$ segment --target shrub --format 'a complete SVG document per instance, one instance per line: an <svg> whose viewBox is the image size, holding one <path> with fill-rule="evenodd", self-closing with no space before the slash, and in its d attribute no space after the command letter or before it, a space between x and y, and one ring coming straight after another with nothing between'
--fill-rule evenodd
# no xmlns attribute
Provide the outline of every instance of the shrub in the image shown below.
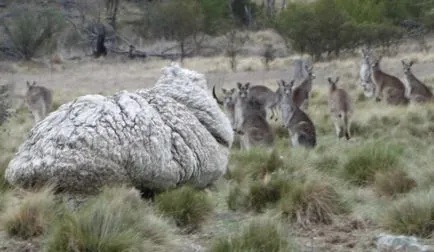
<svg viewBox="0 0 434 252"><path fill-rule="evenodd" d="M11 188L11 186L4 176L6 169L11 159L11 156L4 156L0 157L0 192L3 192Z"/></svg>
<svg viewBox="0 0 434 252"><path fill-rule="evenodd" d="M229 209L234 211L240 209L245 208L248 204L247 200L247 196L248 192L244 191L242 186L239 184L235 184L230 186L226 202Z"/></svg>
<svg viewBox="0 0 434 252"><path fill-rule="evenodd" d="M302 225L313 223L321 223L330 224L334 215L346 212L346 207L340 195L333 186L325 182L317 180L311 180L313 181L300 182L298 181L294 182L292 187L282 198L280 202L280 209L284 215Z"/></svg>
<svg viewBox="0 0 434 252"><path fill-rule="evenodd" d="M389 145L377 142L371 142L359 147L357 147L351 150L346 161L343 165L342 173L342 177L358 185L365 185L373 182L377 171L383 171L395 168L400 162L399 157L403 149L395 145Z"/></svg>
<svg viewBox="0 0 434 252"><path fill-rule="evenodd" d="M196 190L189 186L182 186L180 188L165 192L158 195L155 200L158 209L162 214L173 218L178 226L185 228L189 231L197 229L210 215L213 211L213 206L205 192Z"/></svg>
<svg viewBox="0 0 434 252"><path fill-rule="evenodd" d="M231 159L233 166L230 171L230 179L234 179L236 182L240 183L247 178L254 179L252 180L262 179L265 175L273 172L280 168L284 165L282 160L276 150L270 153L269 153L260 148L252 149L247 152L242 151L231 154Z"/></svg>
<svg viewBox="0 0 434 252"><path fill-rule="evenodd" d="M28 193L20 200L15 204L8 205L5 210L0 216L0 224L2 229L11 237L17 237L23 239L27 239L39 236L46 232L50 224L57 216L59 208L56 204L53 192L51 187L47 187L36 193Z"/></svg>
<svg viewBox="0 0 434 252"><path fill-rule="evenodd" d="M266 207L270 204L278 202L286 191L290 190L291 182L288 181L286 177L282 177L275 174L269 181L254 181L250 183L249 187L249 191L247 195L247 201L248 207L252 209L257 212L260 212Z"/></svg>
<svg viewBox="0 0 434 252"><path fill-rule="evenodd" d="M416 193L410 194L403 198L391 204L380 217L380 224L385 228L397 233L425 237L431 236L434 231L434 189L430 189L429 191L421 191Z"/></svg>
<svg viewBox="0 0 434 252"><path fill-rule="evenodd" d="M211 245L210 252L237 252L241 251L258 252L282 252L297 251L292 244L289 243L288 238L284 235L288 233L284 231L280 223L275 220L266 217L262 217L252 221L237 234L224 237L216 238Z"/></svg>
<svg viewBox="0 0 434 252"><path fill-rule="evenodd" d="M125 188L113 188L106 189L99 195L85 202L83 206L75 212L68 211L53 226L47 236L47 239L44 245L44 251L50 252L59 251L71 252L76 251L170 251L174 249L176 245L173 235L172 228L163 220L155 216L151 207L145 204L140 198L139 194Z"/></svg>
<svg viewBox="0 0 434 252"><path fill-rule="evenodd" d="M18 54L28 60L32 58L38 50L50 43L58 32L62 29L64 24L65 24L63 16L57 10L50 8L39 8L24 6L19 6L13 10L9 18L3 23L3 27L7 36L8 36Z"/></svg>
<svg viewBox="0 0 434 252"><path fill-rule="evenodd" d="M376 173L375 178L374 184L376 192L380 195L385 196L393 197L399 194L406 193L412 189L417 186L416 181L408 176L407 172L401 169L394 169L392 170L380 171Z"/></svg>

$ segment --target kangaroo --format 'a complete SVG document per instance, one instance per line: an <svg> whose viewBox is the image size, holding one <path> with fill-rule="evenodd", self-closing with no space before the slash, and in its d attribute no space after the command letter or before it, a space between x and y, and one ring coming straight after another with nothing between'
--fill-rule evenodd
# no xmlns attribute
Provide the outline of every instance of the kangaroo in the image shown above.
<svg viewBox="0 0 434 252"><path fill-rule="evenodd" d="M306 64L305 68L307 72L307 76L304 79L299 85L295 87L292 93L292 98L295 104L300 108L304 110L307 110L309 105L309 95L312 89L312 82L316 77L314 73L313 75L313 66L308 67Z"/></svg>
<svg viewBox="0 0 434 252"><path fill-rule="evenodd" d="M307 114L300 109L294 101L292 97L292 90L294 83L294 79L289 83L284 82L286 81L281 80L278 84L282 98L281 99L281 105L283 126L288 129L291 138L292 146L302 146L309 149L315 147L317 143L316 136L315 127L313 123Z"/></svg>
<svg viewBox="0 0 434 252"><path fill-rule="evenodd" d="M424 103L429 101L433 101L433 94L431 89L417 78L413 73L411 69L411 68L414 63L415 62L411 61L407 64L404 60L401 60L402 65L405 76L407 83L408 87L407 85L408 97L412 100L413 100L418 103Z"/></svg>
<svg viewBox="0 0 434 252"><path fill-rule="evenodd" d="M262 103L249 95L250 83L242 84L238 82L238 90L237 101L235 107L235 130L240 136L241 148L244 150L248 150L253 146L272 147L274 143L275 137L273 130L266 120L266 110Z"/></svg>
<svg viewBox="0 0 434 252"><path fill-rule="evenodd" d="M405 86L401 80L396 77L386 73L381 70L380 65L382 55L372 62L371 68L372 74L372 80L375 85L375 90L374 95L376 102L381 101L384 97L387 104L392 105L409 105L409 100L406 96L406 90Z"/></svg>
<svg viewBox="0 0 434 252"><path fill-rule="evenodd" d="M223 105L224 111L227 116L229 119L232 125L233 128L234 126L234 122L235 112L234 110L237 96L235 87L229 90L222 87L222 91L224 95L223 101L219 100L215 92L215 86L213 86L213 96L215 100L216 100L218 104Z"/></svg>
<svg viewBox="0 0 434 252"><path fill-rule="evenodd" d="M371 76L372 76L370 64L370 56L372 52L373 51L363 48L362 51L362 58L361 62L360 73L359 71L361 81L361 85L364 91L365 96L371 99L375 91L375 86L372 81Z"/></svg>
<svg viewBox="0 0 434 252"><path fill-rule="evenodd" d="M336 133L339 138L345 137L348 141L351 137L350 130L350 121L353 111L353 106L351 98L347 91L342 88L338 88L337 84L339 80L339 75L334 82L331 78L328 78L329 86L329 97L328 102L329 112L336 130Z"/></svg>
<svg viewBox="0 0 434 252"><path fill-rule="evenodd" d="M52 98L52 91L44 86L38 86L35 81L31 84L27 80L27 91L25 95L25 101L28 108L31 112L33 116L34 122L35 124L45 118L51 110L53 101Z"/></svg>
<svg viewBox="0 0 434 252"><path fill-rule="evenodd" d="M249 84L249 93L248 91L249 98L253 97L267 109L271 110L271 114L270 119L274 119L277 122L278 118L276 114L277 110L277 108L279 105L280 100L280 96L278 93L278 89L277 91L273 91L269 88L265 86L261 85L250 86L250 85L249 81L245 84ZM241 83L237 83L237 85L242 85Z"/></svg>

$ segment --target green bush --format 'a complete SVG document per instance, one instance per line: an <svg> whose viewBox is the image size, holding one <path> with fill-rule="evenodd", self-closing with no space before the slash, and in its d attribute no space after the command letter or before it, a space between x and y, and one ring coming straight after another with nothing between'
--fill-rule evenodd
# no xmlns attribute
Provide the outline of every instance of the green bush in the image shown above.
<svg viewBox="0 0 434 252"><path fill-rule="evenodd" d="M415 193L409 194L403 198L393 203L386 209L380 209L385 212L380 215L380 224L385 228L390 230L395 233L420 236L426 238L431 236L434 231L434 189L430 189L429 191L422 191Z"/></svg>
<svg viewBox="0 0 434 252"><path fill-rule="evenodd" d="M280 202L280 209L285 216L299 224L304 225L315 223L321 223L330 224L333 220L333 216L346 212L347 208L341 196L332 185L326 182L318 180L305 181L307 182L294 181L292 186L282 198Z"/></svg>
<svg viewBox="0 0 434 252"><path fill-rule="evenodd" d="M195 230L199 228L203 222L207 220L213 212L213 205L205 192L194 189L189 186L182 186L180 188L164 192L156 196L155 200L157 208L163 215L173 218L178 226L185 228L189 231Z"/></svg>
<svg viewBox="0 0 434 252"><path fill-rule="evenodd" d="M71 211L66 211L62 217L54 223L48 234L44 246L44 251L48 252L61 251L70 252L79 251L172 251L177 246L171 226L166 222L155 215L151 207L145 204L141 199L139 193L123 188L106 189L99 195L85 202L83 206L75 212Z"/></svg>
<svg viewBox="0 0 434 252"><path fill-rule="evenodd" d="M399 169L391 169L393 170L378 171L375 175L374 185L375 189L378 194L383 196L394 197L400 194L407 193L412 189L417 186L416 181L409 176L405 170Z"/></svg>
<svg viewBox="0 0 434 252"><path fill-rule="evenodd" d="M396 145L385 144L380 142L374 142L366 143L359 147L356 147L349 152L346 161L344 162L341 174L343 178L357 185L365 185L373 182L377 171L383 171L393 169L400 165L400 156L402 152L402 148Z"/></svg>
<svg viewBox="0 0 434 252"><path fill-rule="evenodd" d="M17 51L19 55L23 57L27 60L31 59L36 53L37 51L50 44L55 37L57 33L63 29L65 21L61 13L55 9L46 7L42 8L24 6L20 6L13 9L9 17L5 19L2 23L5 33L12 42L15 50Z"/></svg>
<svg viewBox="0 0 434 252"><path fill-rule="evenodd" d="M283 252L298 251L293 244L291 244L286 236L288 234L283 229L281 224L277 221L266 217L262 217L252 221L237 234L216 238L211 245L210 252L238 252L242 251L257 252Z"/></svg>
<svg viewBox="0 0 434 252"><path fill-rule="evenodd" d="M26 193L23 198L13 204L8 204L5 208L4 212L1 213L0 218L0 223L1 229L5 231L10 237L17 237L23 239L29 239L43 235L48 229L53 220L55 220L58 216L60 208L56 203L53 192L51 187L47 187L35 193Z"/></svg>

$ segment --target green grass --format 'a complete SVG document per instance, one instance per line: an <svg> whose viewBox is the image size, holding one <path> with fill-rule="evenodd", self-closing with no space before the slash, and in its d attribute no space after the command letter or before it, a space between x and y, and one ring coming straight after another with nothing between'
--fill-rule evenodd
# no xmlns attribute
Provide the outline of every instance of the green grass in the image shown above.
<svg viewBox="0 0 434 252"><path fill-rule="evenodd" d="M434 231L434 187L427 191L421 191L409 194L406 196L392 203L387 209L383 209L384 213L380 216L379 223L385 228L395 233L410 235L414 235L426 238L430 237Z"/></svg>
<svg viewBox="0 0 434 252"><path fill-rule="evenodd" d="M209 251L212 252L239 252L243 251L256 252L287 252L298 251L287 235L288 233L283 229L282 225L279 221L265 217L259 217L261 218L256 218L248 223L241 231L235 234L216 238L213 242Z"/></svg>
<svg viewBox="0 0 434 252"><path fill-rule="evenodd" d="M156 196L155 201L157 210L165 216L173 218L177 225L189 231L197 230L211 215L213 213L214 207L207 194L203 191L198 190L186 185L176 189L164 192Z"/></svg>
<svg viewBox="0 0 434 252"><path fill-rule="evenodd" d="M142 201L137 194L125 188L111 188L104 191L99 195L89 200L78 211L66 211L61 218L53 226L48 234L44 247L44 251L48 252L61 251L69 252L78 251L99 251L103 252L120 251L172 251L176 246L176 240L171 226L165 221L155 215L152 208Z"/></svg>
<svg viewBox="0 0 434 252"><path fill-rule="evenodd" d="M37 237L43 235L48 229L52 221L58 217L59 211L59 204L55 200L51 187L47 187L38 192L32 193L26 193L19 201L14 204L11 202L6 206L4 211L0 216L0 227L11 237L15 237L23 239L29 239L33 237Z"/></svg>
<svg viewBox="0 0 434 252"><path fill-rule="evenodd" d="M374 181L376 172L397 168L400 164L400 156L403 149L401 146L389 144L386 144L382 141L373 141L361 144L361 146L353 147L347 155L347 160L344 162L341 173L342 177L346 180L357 185L365 185L370 184Z"/></svg>

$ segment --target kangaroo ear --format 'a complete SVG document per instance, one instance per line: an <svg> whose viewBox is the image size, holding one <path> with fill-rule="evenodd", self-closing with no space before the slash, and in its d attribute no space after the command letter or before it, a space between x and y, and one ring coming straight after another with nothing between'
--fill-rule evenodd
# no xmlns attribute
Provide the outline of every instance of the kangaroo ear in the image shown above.
<svg viewBox="0 0 434 252"><path fill-rule="evenodd" d="M28 87L30 87L31 86L29 81L26 81L27 88Z"/></svg>
<svg viewBox="0 0 434 252"><path fill-rule="evenodd" d="M250 82L246 82L248 83L245 83L245 87L248 88L250 87Z"/></svg>
<svg viewBox="0 0 434 252"><path fill-rule="evenodd" d="M228 92L226 88L223 88L221 89L223 93L227 93Z"/></svg>
<svg viewBox="0 0 434 252"><path fill-rule="evenodd" d="M327 79L329 83L332 83L332 81L331 77L328 77Z"/></svg>
<svg viewBox="0 0 434 252"><path fill-rule="evenodd" d="M235 92L236 88L232 88L230 91L231 93Z"/></svg>
<svg viewBox="0 0 434 252"><path fill-rule="evenodd" d="M36 81L33 81L33 84L31 85L35 86L36 85Z"/></svg>
<svg viewBox="0 0 434 252"><path fill-rule="evenodd" d="M336 83L339 81L340 77L338 76L337 75L335 82Z"/></svg>
<svg viewBox="0 0 434 252"><path fill-rule="evenodd" d="M409 62L409 66L411 67L414 63L413 60Z"/></svg>
<svg viewBox="0 0 434 252"><path fill-rule="evenodd" d="M241 84L243 83L237 82L237 85L239 89L241 89L243 85Z"/></svg>

